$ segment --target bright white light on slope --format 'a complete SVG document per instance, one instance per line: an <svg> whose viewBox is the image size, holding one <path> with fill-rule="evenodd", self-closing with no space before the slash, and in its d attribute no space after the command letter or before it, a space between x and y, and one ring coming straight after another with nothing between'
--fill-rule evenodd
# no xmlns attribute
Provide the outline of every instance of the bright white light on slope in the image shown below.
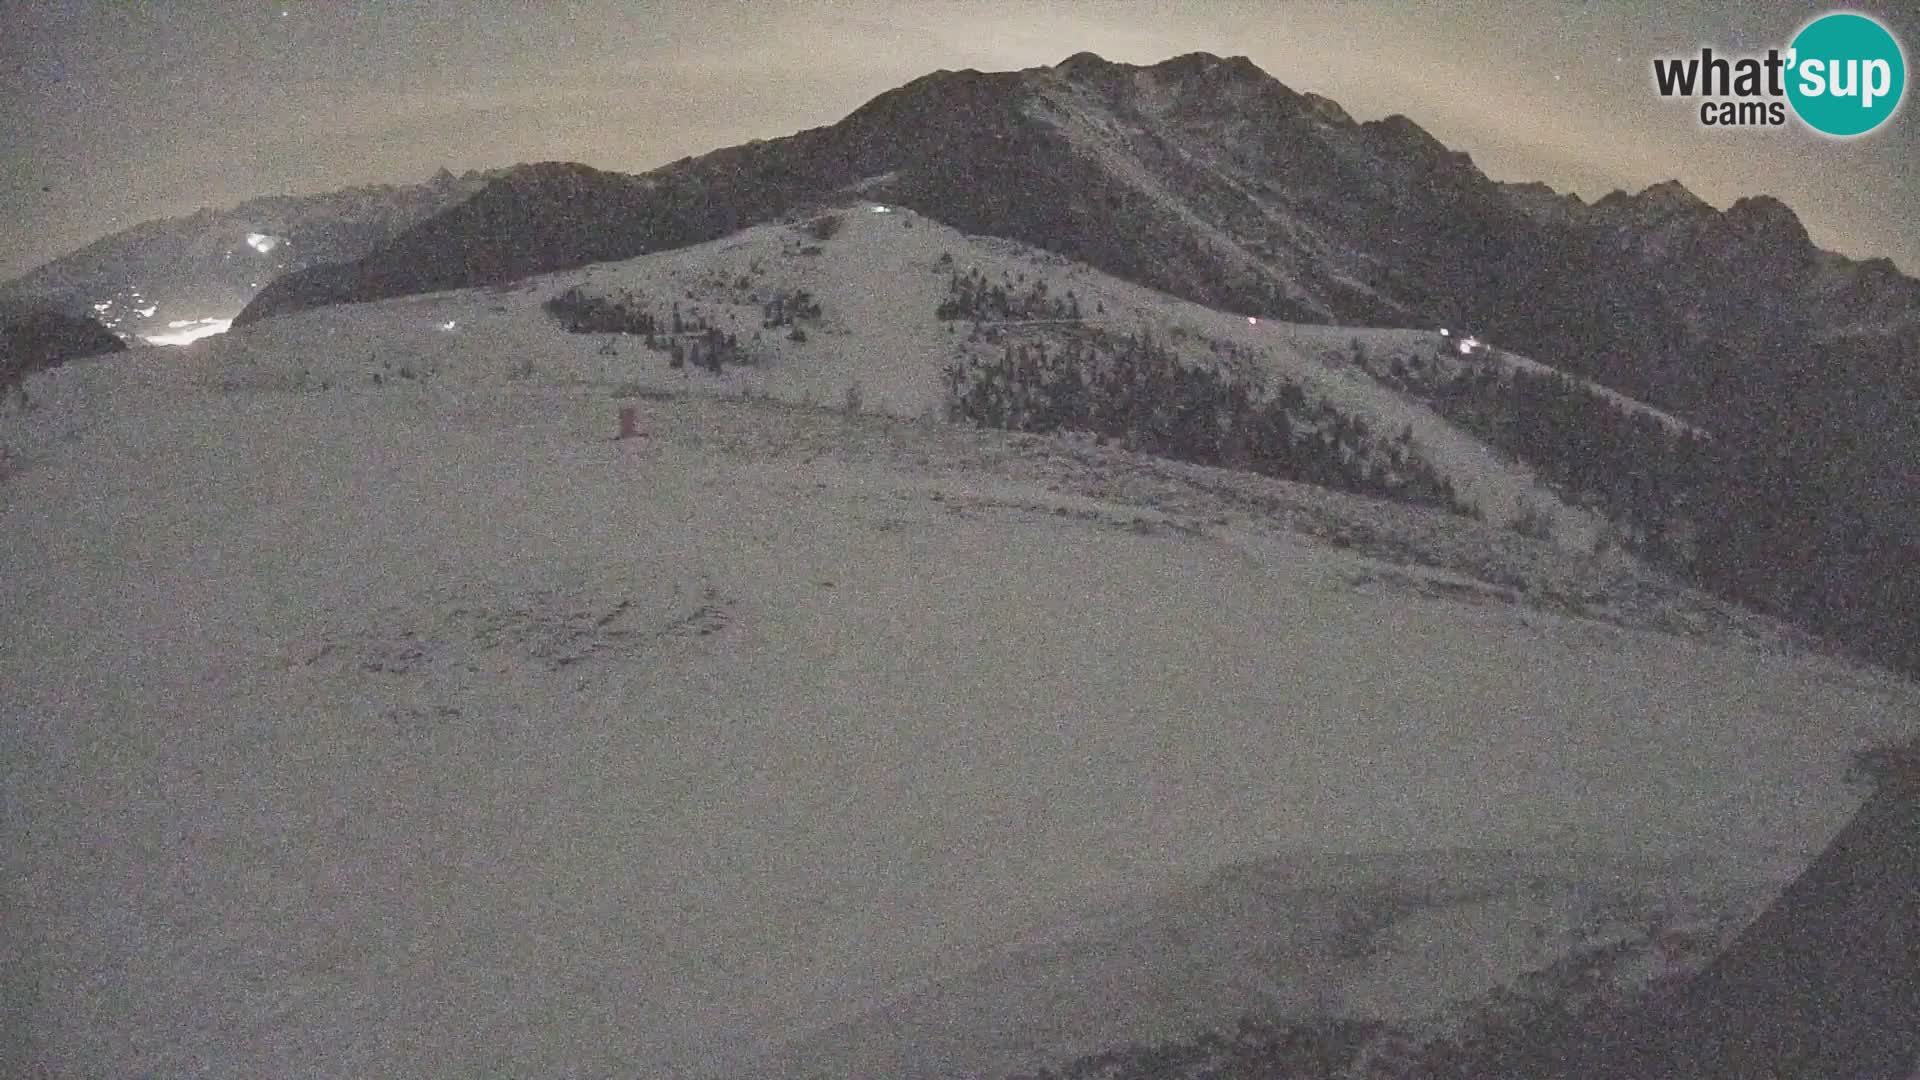
<svg viewBox="0 0 1920 1080"><path fill-rule="evenodd" d="M440 325L442 329L447 331L451 331L455 329L457 324L456 320L450 320Z"/></svg>
<svg viewBox="0 0 1920 1080"><path fill-rule="evenodd" d="M1448 337L1450 332L1447 328L1441 328L1439 331L1440 336L1444 337Z"/></svg>
<svg viewBox="0 0 1920 1080"><path fill-rule="evenodd" d="M136 309L137 314L144 318L151 318L157 313L157 305Z"/></svg>
<svg viewBox="0 0 1920 1080"><path fill-rule="evenodd" d="M102 302L97 302L92 305L93 310L104 313L112 307L111 301L104 301Z"/></svg>
<svg viewBox="0 0 1920 1080"><path fill-rule="evenodd" d="M257 251L264 254L270 252L280 244L279 238L256 232L247 234L247 243Z"/></svg>
<svg viewBox="0 0 1920 1080"><path fill-rule="evenodd" d="M170 323L170 328L180 328L177 333L147 336L142 339L150 344L165 346L184 345L203 338L226 332L231 327L232 319L200 319L196 320L177 320Z"/></svg>
<svg viewBox="0 0 1920 1080"><path fill-rule="evenodd" d="M1257 317L1249 316L1247 320L1250 325L1257 325Z"/></svg>
<svg viewBox="0 0 1920 1080"><path fill-rule="evenodd" d="M871 213L892 213L891 208L883 205L876 204L869 207Z"/></svg>

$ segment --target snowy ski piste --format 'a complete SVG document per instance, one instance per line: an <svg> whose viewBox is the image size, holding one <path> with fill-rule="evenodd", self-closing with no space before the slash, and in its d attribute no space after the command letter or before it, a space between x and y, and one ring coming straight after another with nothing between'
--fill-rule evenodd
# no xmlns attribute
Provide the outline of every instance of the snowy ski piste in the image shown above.
<svg viewBox="0 0 1920 1080"><path fill-rule="evenodd" d="M791 230L769 225L709 245L488 289L304 312L175 348L148 348L32 376L33 410L0 416L12 471L0 485L0 674L8 1001L27 1076L1000 1075L1231 1021L1249 1009L1417 1017L1563 952L1600 898L1680 897L1755 910L1844 824L1861 798L1842 778L1854 749L1910 730L1914 692L1894 678L1823 655L1771 624L1594 556L1527 543L1499 526L1503 508L1538 487L1526 472L1322 353L1408 342L1415 332L1296 327L1205 311L1002 241L973 240L904 213L853 213L819 256L794 255ZM948 274L941 257L1053 276L1114 327L1178 325L1241 344L1395 431L1404 423L1492 512L1486 525L1244 474L1140 459L1112 447L964 429L923 419L958 339L932 317ZM559 331L539 304L576 283L731 311L719 294L757 260L773 285L811 288L827 314L804 343L768 333L763 363L714 377L669 371L657 352ZM1389 920L1390 950L1335 947L1346 904L1386 882L1415 882L1428 899ZM1570 589L1589 579L1619 586L1586 617L1508 594L1466 572L1482 559ZM1403 564L1315 532L1327 520L1420 539L1462 570ZM867 411L839 406L858 381Z"/></svg>

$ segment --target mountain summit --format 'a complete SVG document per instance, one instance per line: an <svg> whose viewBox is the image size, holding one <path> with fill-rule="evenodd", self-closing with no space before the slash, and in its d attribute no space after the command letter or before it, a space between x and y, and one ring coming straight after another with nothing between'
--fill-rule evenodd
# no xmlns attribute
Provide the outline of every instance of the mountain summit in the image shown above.
<svg viewBox="0 0 1920 1080"><path fill-rule="evenodd" d="M681 161L640 177L596 173L583 187L555 187L551 168L529 167L501 177L472 200L352 265L293 275L258 298L239 322L308 306L486 281L698 242L801 206L858 191L908 207L968 231L1020 238L1212 307L1315 321L1426 322L1436 308L1460 308L1455 289L1423 282L1454 277L1449 249L1489 231L1458 216L1464 205L1512 230L1527 224L1483 175L1404 116L1360 125L1331 101L1295 92L1244 58L1192 53L1142 68L1082 52L1052 67L1013 72L941 71L882 94L834 126ZM580 208L561 202L577 196L595 205L594 229L583 229Z"/></svg>
<svg viewBox="0 0 1920 1080"><path fill-rule="evenodd" d="M302 308L488 282L700 242L791 211L859 193L898 204L969 232L1019 238L1180 297L1227 310L1306 321L1406 325L1470 323L1527 352L1614 377L1641 393L1647 371L1664 371L1672 405L1694 407L1719 391L1716 364L1684 362L1701 344L1726 336L1750 340L1757 308L1799 308L1841 288L1813 272L1806 234L1789 212L1718 211L1674 180L1588 205L1533 187L1499 184L1404 115L1358 124L1334 102L1290 88L1246 59L1194 52L1142 67L1077 52L1053 66L1008 72L938 71L880 95L835 125L682 160L638 177L547 163L505 171L465 203L421 223L352 263L312 268L274 283L241 314L239 324ZM1719 229L1746 251L1756 244L1786 253L1764 294L1728 304L1671 297L1648 267L1689 249L1696 234ZM1824 333L1852 332L1848 311L1826 310L1816 319Z"/></svg>
<svg viewBox="0 0 1920 1080"><path fill-rule="evenodd" d="M1894 382L1864 395L1869 401L1920 400L1920 377L1897 357L1920 354L1920 281L1815 249L1792 210L1764 195L1718 210L1674 180L1587 203L1539 185L1501 185L1404 115L1357 123L1333 102L1291 89L1244 58L1194 52L1142 67L1079 51L1054 66L1006 72L938 71L879 95L834 125L720 150L634 176L551 162L503 171L468 199L407 229L356 260L293 272L267 287L236 320L237 325L300 309L494 282L697 243L813 207L863 197L900 205L967 232L1017 239L1214 309L1295 321L1396 326L1466 325L1502 344L1719 429L1752 425L1772 433L1784 408L1837 424L1859 397L1859 371Z"/></svg>
<svg viewBox="0 0 1920 1080"><path fill-rule="evenodd" d="M863 197L895 204L967 233L1016 239L1211 309L1291 321L1399 327L1464 326L1508 348L1692 420L1749 458L1750 501L1726 520L1747 522L1712 550L1746 549L1705 571L1725 591L1774 610L1818 611L1821 625L1858 628L1891 604L1866 587L1904 563L1920 436L1908 420L1920 403L1920 284L1883 263L1862 263L1814 248L1798 218L1778 200L1756 195L1721 211L1674 180L1588 203L1539 185L1499 184L1405 115L1357 123L1334 103L1292 89L1243 58L1192 53L1142 67L1078 52L1054 66L1007 72L938 71L877 96L836 124L682 160L640 176L553 163L510 169L463 203L418 224L353 262L312 268L275 281L240 315L239 325L308 308L494 282L704 242L752 225ZM1920 622L1913 643L1886 646L1920 662Z"/></svg>

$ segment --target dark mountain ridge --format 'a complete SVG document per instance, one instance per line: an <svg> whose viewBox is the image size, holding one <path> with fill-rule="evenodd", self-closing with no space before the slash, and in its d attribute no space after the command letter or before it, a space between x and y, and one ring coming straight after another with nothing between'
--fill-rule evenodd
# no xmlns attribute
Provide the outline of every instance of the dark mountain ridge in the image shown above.
<svg viewBox="0 0 1920 1080"><path fill-rule="evenodd" d="M1882 261L1858 262L1816 249L1790 207L1759 195L1718 211L1674 181L1588 203L1539 185L1499 184L1403 115L1357 123L1333 102L1294 91L1243 58L1193 53L1141 68L1079 52L1056 67L1007 72L938 71L878 96L836 124L688 158L637 177L555 162L516 168L353 261L292 273L268 286L238 318L240 324L303 308L490 283L710 240L759 222L859 197L901 205L965 231L1022 240L1173 295L1229 311L1302 321L1473 328L1494 342L1684 416L1716 434L1723 475L1692 502L1703 509L1702 563L1681 568L1719 592L1838 636L1886 661L1920 665L1920 595L1880 585L1915 578L1908 511L1920 488L1907 463L1920 457L1920 430L1906 420L1920 404L1920 285Z"/></svg>
<svg viewBox="0 0 1920 1080"><path fill-rule="evenodd" d="M355 259L380 246L408 226L439 213L476 192L490 174L471 172L459 177L444 168L431 179L414 185L368 185L308 196L274 195L253 199L227 209L204 209L189 215L146 222L112 234L0 286L0 299L94 319L126 338L160 332L173 320L232 318L264 286L284 273Z"/></svg>
<svg viewBox="0 0 1920 1080"><path fill-rule="evenodd" d="M0 303L0 405L4 403L12 387L34 372L59 366L71 360L123 351L126 344L94 319L43 308L26 308Z"/></svg>
<svg viewBox="0 0 1920 1080"><path fill-rule="evenodd" d="M1243 58L1188 54L1148 67L1111 63L1083 52L1054 67L1011 72L939 71L880 95L837 124L680 161L638 177L549 162L507 171L443 217L423 221L357 261L287 275L249 305L240 324L289 310L496 281L699 242L855 191L902 205L967 231L1022 239L1180 297L1229 310L1291 319L1398 325L1468 322L1507 346L1605 381L1711 424L1729 386L1749 377L1727 353L1756 345L1919 332L1920 282L1815 249L1791 209L1763 195L1718 212L1674 182L1588 204L1537 185L1499 185L1403 115L1358 124L1333 102L1293 91Z"/></svg>

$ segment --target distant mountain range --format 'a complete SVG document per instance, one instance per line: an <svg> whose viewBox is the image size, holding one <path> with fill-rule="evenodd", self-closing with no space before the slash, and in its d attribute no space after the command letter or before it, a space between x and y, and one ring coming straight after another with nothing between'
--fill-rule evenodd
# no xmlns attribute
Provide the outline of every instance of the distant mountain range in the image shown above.
<svg viewBox="0 0 1920 1080"><path fill-rule="evenodd" d="M356 259L290 273L267 287L236 320L241 324L287 311L490 282L699 242L805 207L865 193L970 232L1021 239L1181 298L1232 311L1293 320L1391 326L1467 325L1502 345L1591 378L1717 430L1853 427L1869 432L1895 431L1920 399L1920 284L1883 259L1858 261L1816 248L1790 208L1759 195L1719 212L1674 181L1588 203L1539 184L1499 184L1402 115L1359 124L1331 100L1289 89L1244 58L1191 54L1143 68L1080 53L1053 67L1011 72L939 71L879 96L835 125L712 152L636 176L559 163L520 166L495 176L471 198L421 221ZM1903 501L1907 465L1920 446L1851 440L1835 466L1869 490Z"/></svg>
<svg viewBox="0 0 1920 1080"><path fill-rule="evenodd" d="M939 71L879 96L837 124L686 159L638 176L555 162L300 198L276 197L127 229L0 289L100 320L124 335L180 319L233 316L242 324L289 310L490 282L704 241L800 208L864 192L968 231L1029 241L1173 295L1232 311L1303 321L1392 326L1469 325L1497 342L1719 428L1738 423L1761 388L1794 398L1794 412L1880 408L1884 395L1854 393L1857 366L1920 401L1920 375L1900 361L1920 353L1920 284L1883 259L1857 261L1815 248L1792 210L1768 196L1745 198L1722 213L1673 182L1588 203L1539 184L1499 184L1402 115L1358 124L1334 101L1293 91L1246 60L1195 53L1143 68L1080 53L1053 67L1011 72ZM1810 357L1813 347L1836 350L1849 371L1833 386Z"/></svg>
<svg viewBox="0 0 1920 1080"><path fill-rule="evenodd" d="M239 322L324 303L370 299L499 280L702 241L822 200L862 191L970 232L1019 238L1174 295L1224 309L1293 320L1382 325L1467 324L1524 353L1604 378L1624 390L1712 422L1731 398L1748 396L1754 372L1745 354L1823 343L1920 339L1920 285L1884 260L1856 261L1816 249L1792 211L1768 196L1745 199L1721 213L1672 182L1588 204L1540 185L1499 184L1402 115L1358 124L1332 101L1291 90L1244 59L1195 54L1140 68L1080 53L1055 67L1012 72L940 71L883 94L835 125L687 159L637 177L548 162L502 173L470 200L416 225L357 260L286 275L255 299Z"/></svg>
<svg viewBox="0 0 1920 1080"><path fill-rule="evenodd" d="M497 173L469 172L459 177L444 169L423 184L356 187L317 195L260 197L226 210L205 209L188 216L152 221L113 234L1 286L0 301L94 319L125 339L162 335L183 325L229 320L274 277L315 265L359 258L412 225L470 197Z"/></svg>
<svg viewBox="0 0 1920 1080"><path fill-rule="evenodd" d="M1081 53L1054 67L1007 73L939 72L878 97L837 124L625 175L560 162L213 211L121 232L0 289L0 377L122 345L110 332L234 311L241 326L318 308L488 284L734 237L725 244L541 283L543 295L451 296L419 310L322 311L221 342L218 385L318 392L439 378L533 380L536 360L569 388L647 369L692 374L682 344L704 345L715 377L737 331L774 376L847 388L847 413L859 413L860 376L928 390L939 359L956 356L953 385L984 388L972 422L1019 428L1008 416L1100 411L1124 419L1116 446L1246 472L1257 448L1283 447L1268 474L1374 494L1410 489L1413 459L1337 410L1267 413L1252 446L1210 430L1235 387L1176 375L1204 368L1149 340L1162 319L1141 319L1142 338L1081 320L1083 296L1101 315L1135 284L1229 312L1306 323L1458 328L1693 421L1712 438L1654 436L1668 418L1610 421L1612 399L1528 363L1485 381L1438 373L1430 342L1367 353L1363 339L1428 336L1356 330L1329 352L1299 344L1316 334L1204 313L1237 333L1292 335L1297 370L1359 369L1371 418L1425 416L1418 440L1441 476L1461 461L1436 452L1448 424L1473 437L1473 460L1534 477L1582 508L1614 513L1593 491L1618 491L1690 526L1686 545L1637 547L1645 561L1911 674L1920 673L1920 558L1911 508L1920 504L1920 284L1884 260L1854 260L1816 248L1790 207L1762 194L1718 211L1673 181L1588 202L1538 184L1498 184L1403 116L1358 124L1332 101L1288 89L1244 59L1195 54L1140 68ZM1917 781L1884 786L1800 879L1704 972L1621 1014L1529 1012L1452 1076L1754 1076L1783 1065L1806 1075L1903 1077L1913 1062ZM1073 305L1071 318L1032 317L1020 291L1044 258L992 265L992 244L933 233L899 209L969 233L1022 240L1126 280L1062 277L1049 302ZM1828 736L1859 730L1822 703L1784 718L1743 767L1812 775L1794 725ZM1500 589L1507 600L1613 617L1613 597L1515 573ZM1663 729L1710 740L1748 729L1738 712L1700 725L1694 685ZM809 307L800 282L822 286L832 326L810 337L788 312ZM910 260L845 221L849 216L926 243ZM634 379L621 392L675 416L680 398ZM1691 753L1665 793L1700 806ZM230 520L188 505L175 524L232 532ZM532 444L496 442L494 428L470 443L513 463ZM1750 710L1765 697L1743 667L1731 710ZM1576 692L1571 701L1619 721L1615 697ZM1190 347L1235 360L1224 326ZM1482 533L1449 557L1474 566L1494 544ZM866 198L893 212L807 214ZM381 350L310 347L333 331ZM565 332L608 336L589 358ZM1370 533L1343 523L1333 543L1350 547ZM736 237L742 228L785 218L795 225ZM1560 972L1591 984L1599 965ZM1598 576L1606 560L1568 560ZM993 319L1023 335L996 340Z"/></svg>
<svg viewBox="0 0 1920 1080"><path fill-rule="evenodd" d="M1920 428L1909 422L1920 403L1920 284L1883 259L1858 261L1816 248L1790 207L1761 194L1718 211L1674 181L1588 203L1539 184L1500 184L1402 115L1360 124L1332 100L1291 90L1244 58L1194 53L1143 67L1080 53L1055 66L1009 72L939 71L880 95L836 124L688 158L637 176L552 161L348 199L358 217L304 202L311 233L242 210L158 226L147 244L115 236L35 274L97 291L127 250L145 260L113 281L173 275L180 288L243 295L234 278L213 273L228 262L288 269L250 299L235 326L307 308L490 283L708 241L754 224L861 196L900 206L967 232L1022 240L1174 296L1233 312L1297 321L1385 326L1454 326L1694 421L1741 454L1743 484L1703 547L1725 561L1701 571L1719 591L1855 638L1876 633L1891 603L1872 583L1920 561L1908 538L1920 489ZM285 236L285 249L252 253L242 230ZM185 234L212 237L194 258L166 256Z"/></svg>

